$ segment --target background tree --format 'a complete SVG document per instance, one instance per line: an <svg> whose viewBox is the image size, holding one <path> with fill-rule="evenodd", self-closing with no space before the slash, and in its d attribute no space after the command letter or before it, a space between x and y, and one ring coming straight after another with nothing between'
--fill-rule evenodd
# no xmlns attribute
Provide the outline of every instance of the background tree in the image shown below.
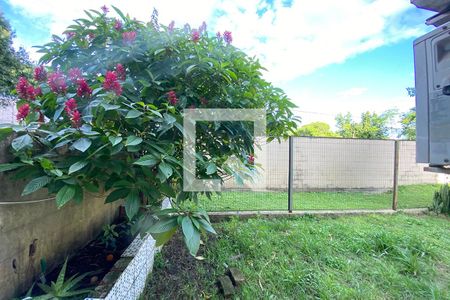
<svg viewBox="0 0 450 300"><path fill-rule="evenodd" d="M401 126L399 137L405 138L409 140L415 140L416 138L416 112L415 107L413 107L407 112L402 114L400 122ZM406 87L407 92L410 97L415 97L415 88L411 87L407 88Z"/></svg>
<svg viewBox="0 0 450 300"><path fill-rule="evenodd" d="M416 92L414 87L407 87L406 89L409 96L411 97L415 97L415 94Z"/></svg>
<svg viewBox="0 0 450 300"><path fill-rule="evenodd" d="M4 17L0 12L0 94L9 94L14 87L18 76L30 72L32 65L25 49L21 48L16 52L12 45L13 43L14 34L8 21Z"/></svg>
<svg viewBox="0 0 450 300"><path fill-rule="evenodd" d="M339 135L331 130L331 129L330 125L324 122L312 122L312 123L304 125L297 130L295 134L297 136L302 136L321 137L339 137Z"/></svg>
<svg viewBox="0 0 450 300"><path fill-rule="evenodd" d="M379 115L368 112L362 113L360 122L354 121L352 116L349 112L345 115L339 114L336 118L336 127L338 128L337 133L344 138L353 138L376 139L384 139L389 138L390 134L393 130L391 124L398 113L394 110L389 110Z"/></svg>

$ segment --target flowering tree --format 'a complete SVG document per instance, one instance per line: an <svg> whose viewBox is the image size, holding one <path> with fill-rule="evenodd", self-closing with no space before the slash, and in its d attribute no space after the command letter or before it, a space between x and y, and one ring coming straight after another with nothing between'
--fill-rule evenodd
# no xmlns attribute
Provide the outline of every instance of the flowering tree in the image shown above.
<svg viewBox="0 0 450 300"><path fill-rule="evenodd" d="M84 189L95 193L101 189L108 191L106 203L124 199L126 214L132 222L155 235L159 244L165 242L180 226L190 251L194 256L199 248L201 231L214 232L206 213L192 204L196 202L197 193L187 193L182 191L182 113L184 108L265 108L267 112L268 136L285 137L296 125L291 109L293 105L283 92L262 79L260 63L232 46L232 32L208 36L205 22L199 29L191 29L188 24L178 30L173 22L166 27L159 24L155 10L150 23L145 24L130 18L114 7L119 19L108 17L108 8L103 7L102 11L86 10L87 18L77 19L65 32L65 37L54 36L53 41L39 48L43 55L31 78L20 77L15 90L20 98L17 117L21 125L1 128L0 134L5 137L14 131L17 135L11 145L16 161L0 166L0 171L13 171L16 178L32 178L23 190L23 196L44 187L56 195L56 205L61 207L70 201L82 202ZM203 178L221 179L225 174L234 175L222 164L232 155L238 157L249 169L253 168L253 125L245 122L200 122L197 126L197 173ZM158 212L157 209L165 196L172 199L173 209Z"/></svg>

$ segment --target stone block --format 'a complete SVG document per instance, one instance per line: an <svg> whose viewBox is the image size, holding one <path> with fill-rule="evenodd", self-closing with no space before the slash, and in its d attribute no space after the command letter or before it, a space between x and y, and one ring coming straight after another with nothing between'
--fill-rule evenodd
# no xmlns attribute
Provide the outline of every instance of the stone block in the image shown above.
<svg viewBox="0 0 450 300"><path fill-rule="evenodd" d="M240 285L241 284L245 281L245 278L243 274L239 269L232 267L230 269L229 267L228 274L229 274L233 284L236 286Z"/></svg>
<svg viewBox="0 0 450 300"><path fill-rule="evenodd" d="M222 293L225 298L230 297L234 294L235 290L235 289L231 280L228 276L220 276L218 280L220 288Z"/></svg>

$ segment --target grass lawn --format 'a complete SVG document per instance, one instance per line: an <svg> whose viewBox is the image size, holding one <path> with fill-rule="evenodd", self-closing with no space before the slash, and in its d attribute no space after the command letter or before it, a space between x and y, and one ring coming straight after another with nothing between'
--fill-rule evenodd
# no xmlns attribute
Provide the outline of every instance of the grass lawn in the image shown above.
<svg viewBox="0 0 450 300"><path fill-rule="evenodd" d="M388 209L392 207L392 192L380 193L348 192L296 192L293 197L294 201L293 206L295 210L302 210L327 209L331 210L352 209ZM214 195L211 201L203 196L200 201L205 208L209 211L244 210L287 210L287 192L245 192L235 191L233 192L224 192L220 195ZM398 208L418 208L427 207L431 204L434 192L439 189L439 185L427 184L429 185L408 185L399 187Z"/></svg>
<svg viewBox="0 0 450 300"><path fill-rule="evenodd" d="M188 255L180 237L168 243L160 254L156 257L153 275L147 286L143 299L220 299L215 285L217 278L225 273L227 266L236 267L242 271L246 280L235 296L240 299L427 299L450 299L450 219L436 216L411 216L397 214L389 216L378 215L341 217L337 218L313 217L274 219L253 219L242 221L236 219L214 225L220 234L216 237L209 237L200 253L206 259L198 261Z"/></svg>

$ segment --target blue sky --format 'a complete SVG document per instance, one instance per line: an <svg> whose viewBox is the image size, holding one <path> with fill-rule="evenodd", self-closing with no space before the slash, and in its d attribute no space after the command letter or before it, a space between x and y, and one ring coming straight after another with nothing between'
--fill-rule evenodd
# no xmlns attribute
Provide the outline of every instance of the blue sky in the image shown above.
<svg viewBox="0 0 450 300"><path fill-rule="evenodd" d="M233 31L234 45L259 58L269 71L265 74L266 78L285 90L288 95L299 107L297 111L305 123L316 121L325 121L333 125L335 114L349 112L357 115L366 110L378 112L393 108L403 111L414 105L413 99L407 97L405 88L414 84L412 41L433 28L423 25L425 20L431 13L417 9L406 0L348 0L344 1L330 0L315 1L309 0L198 0L194 1L168 0L149 1L145 0L114 1L92 0L65 1L47 0L0 0L0 9L10 21L17 35L15 45L25 46L35 60L39 57L30 46L49 42L52 33L61 34L65 27L71 24L71 20L83 15L83 9L97 9L101 6L113 4L141 20L148 20L154 7L158 9L161 23L167 24L174 19L179 27L187 22L195 26L206 20L210 32L229 30Z"/></svg>

